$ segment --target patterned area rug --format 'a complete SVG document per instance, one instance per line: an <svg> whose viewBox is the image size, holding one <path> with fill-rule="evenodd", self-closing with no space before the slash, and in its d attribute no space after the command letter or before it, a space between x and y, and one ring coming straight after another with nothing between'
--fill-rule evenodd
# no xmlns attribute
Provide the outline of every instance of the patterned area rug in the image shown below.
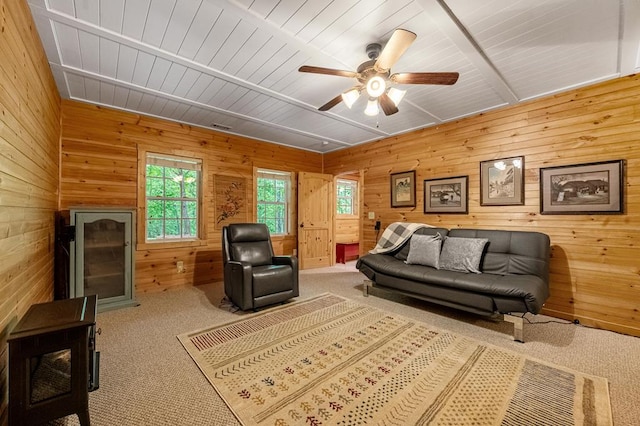
<svg viewBox="0 0 640 426"><path fill-rule="evenodd" d="M232 323L178 336L184 347L243 425L350 425L373 424L404 425L612 425L607 381L603 378L591 376L533 359L465 337L456 335L331 294L325 294L311 299L280 306Z"/></svg>

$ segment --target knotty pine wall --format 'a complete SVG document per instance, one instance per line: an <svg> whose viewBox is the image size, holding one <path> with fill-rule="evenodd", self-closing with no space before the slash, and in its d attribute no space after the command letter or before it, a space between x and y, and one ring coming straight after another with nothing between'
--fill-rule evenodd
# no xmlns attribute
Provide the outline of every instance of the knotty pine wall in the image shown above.
<svg viewBox="0 0 640 426"><path fill-rule="evenodd" d="M356 168L364 169L364 211L360 213L364 224L364 250L372 249L375 242L374 220L366 218L373 211L384 227L395 221L422 222L449 228L460 227L538 231L550 235L552 247L551 272L551 296L543 309L545 314L567 319L578 319L585 324L640 336L640 177L640 76L632 75L603 83L391 138L327 154L324 158L325 172L336 174ZM625 213L621 215L539 215L539 168L618 159L626 159ZM509 157L525 155L525 206L483 207L479 206L479 161ZM469 175L469 214L423 214L423 179ZM417 170L417 208L390 208L389 174L409 170Z"/></svg>
<svg viewBox="0 0 640 426"><path fill-rule="evenodd" d="M190 155L203 159L205 179L204 203L207 220L206 240L203 245L195 247L150 248L150 244L139 246L135 253L135 292L163 291L173 287L222 281L221 230L214 228L213 184L215 175L239 176L246 178L249 213L254 211L253 196L253 167L257 167L295 172L322 172L322 158L319 154L148 117L73 101L64 100L62 104L61 193L61 210L82 206L113 206L137 208L137 186L143 179L137 166L139 150ZM274 250L280 254L291 254L297 246L297 235L284 238L273 238ZM177 273L176 261L184 261L185 273ZM297 221L295 216L292 221L294 233ZM246 220L253 221L250 213Z"/></svg>
<svg viewBox="0 0 640 426"><path fill-rule="evenodd" d="M352 243L359 242L360 222L360 217L357 215L336 215L335 224L334 241L338 243ZM359 174L343 174L337 177L344 179L358 181L360 180ZM358 188L359 193L362 188ZM356 214L358 207L356 204ZM358 200L357 204L359 204Z"/></svg>
<svg viewBox="0 0 640 426"><path fill-rule="evenodd" d="M359 241L359 236L360 220L359 216L353 217L346 216L336 217L335 239L334 240L338 243L354 243Z"/></svg>
<svg viewBox="0 0 640 426"><path fill-rule="evenodd" d="M60 99L26 1L0 0L0 295L0 425L7 425L7 335L32 304L53 299L54 241L54 217L57 209L60 119Z"/></svg>

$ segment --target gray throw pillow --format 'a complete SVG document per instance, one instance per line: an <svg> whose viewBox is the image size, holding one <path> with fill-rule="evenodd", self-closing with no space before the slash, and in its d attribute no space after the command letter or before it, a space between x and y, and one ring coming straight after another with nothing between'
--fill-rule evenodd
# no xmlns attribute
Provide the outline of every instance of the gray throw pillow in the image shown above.
<svg viewBox="0 0 640 426"><path fill-rule="evenodd" d="M482 273L479 268L484 248L488 241L487 239L479 238L445 237L440 257L439 265L438 269L462 272Z"/></svg>
<svg viewBox="0 0 640 426"><path fill-rule="evenodd" d="M442 238L438 232L436 235L425 235L415 234L411 237L409 250L406 262L408 264L415 264L429 266L436 268L438 268Z"/></svg>

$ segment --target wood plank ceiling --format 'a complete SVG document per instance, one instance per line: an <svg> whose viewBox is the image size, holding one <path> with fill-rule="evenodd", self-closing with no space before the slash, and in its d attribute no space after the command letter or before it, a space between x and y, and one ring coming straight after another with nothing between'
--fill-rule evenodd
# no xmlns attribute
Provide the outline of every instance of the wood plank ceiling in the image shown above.
<svg viewBox="0 0 640 426"><path fill-rule="evenodd" d="M445 122L508 105L640 71L640 1L631 0L251 0L28 0L62 97L112 107L318 152L327 152ZM364 114L365 95L350 109L342 103L327 112L318 112L317 108L354 85L355 79L297 72L302 64L350 70L367 60L365 45L376 42L384 44L396 28L405 28L419 35L391 72L460 72L460 78L454 86L400 85L408 91L396 115L371 117Z"/></svg>

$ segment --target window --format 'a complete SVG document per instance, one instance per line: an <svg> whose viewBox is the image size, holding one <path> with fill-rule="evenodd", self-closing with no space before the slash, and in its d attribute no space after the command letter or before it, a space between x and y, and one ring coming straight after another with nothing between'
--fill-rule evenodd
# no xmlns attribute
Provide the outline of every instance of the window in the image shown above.
<svg viewBox="0 0 640 426"><path fill-rule="evenodd" d="M338 179L337 181L336 192L337 196L336 200L337 214L342 215L357 215L357 181Z"/></svg>
<svg viewBox="0 0 640 426"><path fill-rule="evenodd" d="M289 234L289 213L291 178L291 173L269 170L257 169L257 222L266 224L271 234Z"/></svg>
<svg viewBox="0 0 640 426"><path fill-rule="evenodd" d="M198 238L201 176L202 164L201 160L147 153L146 160L146 233L145 238L147 242L170 242L182 240L193 240Z"/></svg>

